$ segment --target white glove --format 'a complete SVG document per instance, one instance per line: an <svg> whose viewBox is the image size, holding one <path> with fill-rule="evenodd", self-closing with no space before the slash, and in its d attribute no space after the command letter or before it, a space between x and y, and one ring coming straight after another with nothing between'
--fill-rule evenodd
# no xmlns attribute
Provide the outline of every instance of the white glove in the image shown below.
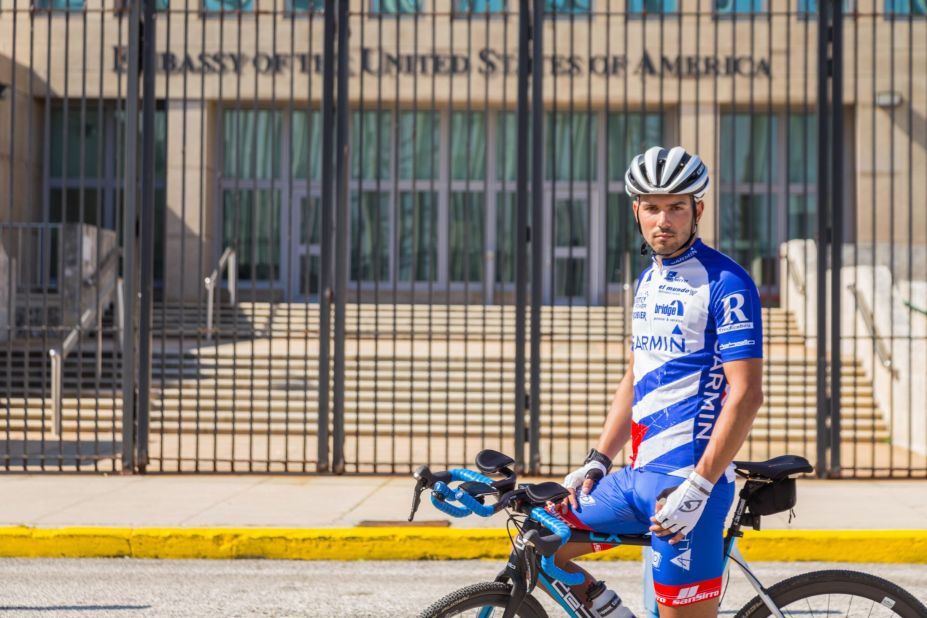
<svg viewBox="0 0 927 618"><path fill-rule="evenodd" d="M592 449L587 457L586 462L583 466L566 475L563 482L564 487L577 490L582 486L586 479L591 479L596 483L608 474L609 469L611 462L609 458L594 449Z"/></svg>
<svg viewBox="0 0 927 618"><path fill-rule="evenodd" d="M665 503L655 516L656 520L663 528L675 533L687 534L694 528L703 512L714 485L693 470L687 479L667 496Z"/></svg>

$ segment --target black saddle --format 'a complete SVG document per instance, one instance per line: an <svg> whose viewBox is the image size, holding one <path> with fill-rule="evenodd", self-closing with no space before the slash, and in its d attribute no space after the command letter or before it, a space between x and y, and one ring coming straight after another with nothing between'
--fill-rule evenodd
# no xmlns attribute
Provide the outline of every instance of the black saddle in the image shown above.
<svg viewBox="0 0 927 618"><path fill-rule="evenodd" d="M558 483L550 481L526 486L526 494L531 501L536 504L544 504L549 501L552 502L558 502L569 495L568 490Z"/></svg>
<svg viewBox="0 0 927 618"><path fill-rule="evenodd" d="M796 474L812 472L813 468L806 458L793 455L784 455L761 462L734 461L735 468L740 471L752 477L760 477L774 481Z"/></svg>

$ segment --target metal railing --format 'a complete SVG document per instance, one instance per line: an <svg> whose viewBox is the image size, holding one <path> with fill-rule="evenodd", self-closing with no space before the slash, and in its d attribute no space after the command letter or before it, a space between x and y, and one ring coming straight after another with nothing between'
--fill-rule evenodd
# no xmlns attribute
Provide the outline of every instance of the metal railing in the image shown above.
<svg viewBox="0 0 927 618"><path fill-rule="evenodd" d="M78 323L69 332L60 346L51 348L48 352L51 364L51 395L53 411L53 430L56 435L62 435L63 427L62 401L63 397L63 365L68 356L79 345L81 333L95 325L97 334L97 349L96 372L99 378L102 373L102 337L103 331L102 322L103 308L112 302L111 297L115 289L117 300L117 315L120 344L124 338L122 309L124 305L122 282L120 277L112 277L103 293L98 294L96 306L88 309L83 312ZM86 287L95 287L99 284L102 274L111 267L118 267L118 262L121 251L118 247L112 249L96 271L82 281Z"/></svg>
<svg viewBox="0 0 927 618"><path fill-rule="evenodd" d="M875 349L881 365L891 373L893 379L898 379L898 369L894 366L892 356L890 349L886 346L884 338L880 336L872 310L862 293L855 284L850 284L846 287L853 294L857 304L857 308L867 329L869 335L875 343Z"/></svg>
<svg viewBox="0 0 927 618"><path fill-rule="evenodd" d="M214 300L216 287L223 271L227 270L229 297L231 307L236 307L237 285L237 253L234 245L226 248L220 257L216 266L210 275L203 279L207 294L206 339L211 340L213 336L214 310L215 304Z"/></svg>

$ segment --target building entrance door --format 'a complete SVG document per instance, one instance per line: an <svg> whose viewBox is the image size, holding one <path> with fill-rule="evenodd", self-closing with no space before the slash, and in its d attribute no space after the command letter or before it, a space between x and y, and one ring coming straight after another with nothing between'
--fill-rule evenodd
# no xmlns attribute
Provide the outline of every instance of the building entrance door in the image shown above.
<svg viewBox="0 0 927 618"><path fill-rule="evenodd" d="M320 195L303 191L294 191L292 199L294 230L290 231L291 247L295 258L292 263L296 266L291 269L289 289L293 291L291 301L302 302L318 302L321 270L321 224Z"/></svg>

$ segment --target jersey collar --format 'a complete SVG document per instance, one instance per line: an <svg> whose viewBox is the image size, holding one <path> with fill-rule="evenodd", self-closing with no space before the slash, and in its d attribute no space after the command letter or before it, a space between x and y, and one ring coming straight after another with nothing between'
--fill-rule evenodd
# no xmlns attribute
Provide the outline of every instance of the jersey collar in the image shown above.
<svg viewBox="0 0 927 618"><path fill-rule="evenodd" d="M690 259L698 254L705 248L700 238L697 238L689 248L684 253L671 259L663 258L662 263L662 267L674 266ZM654 256L653 260L655 264L657 259Z"/></svg>

